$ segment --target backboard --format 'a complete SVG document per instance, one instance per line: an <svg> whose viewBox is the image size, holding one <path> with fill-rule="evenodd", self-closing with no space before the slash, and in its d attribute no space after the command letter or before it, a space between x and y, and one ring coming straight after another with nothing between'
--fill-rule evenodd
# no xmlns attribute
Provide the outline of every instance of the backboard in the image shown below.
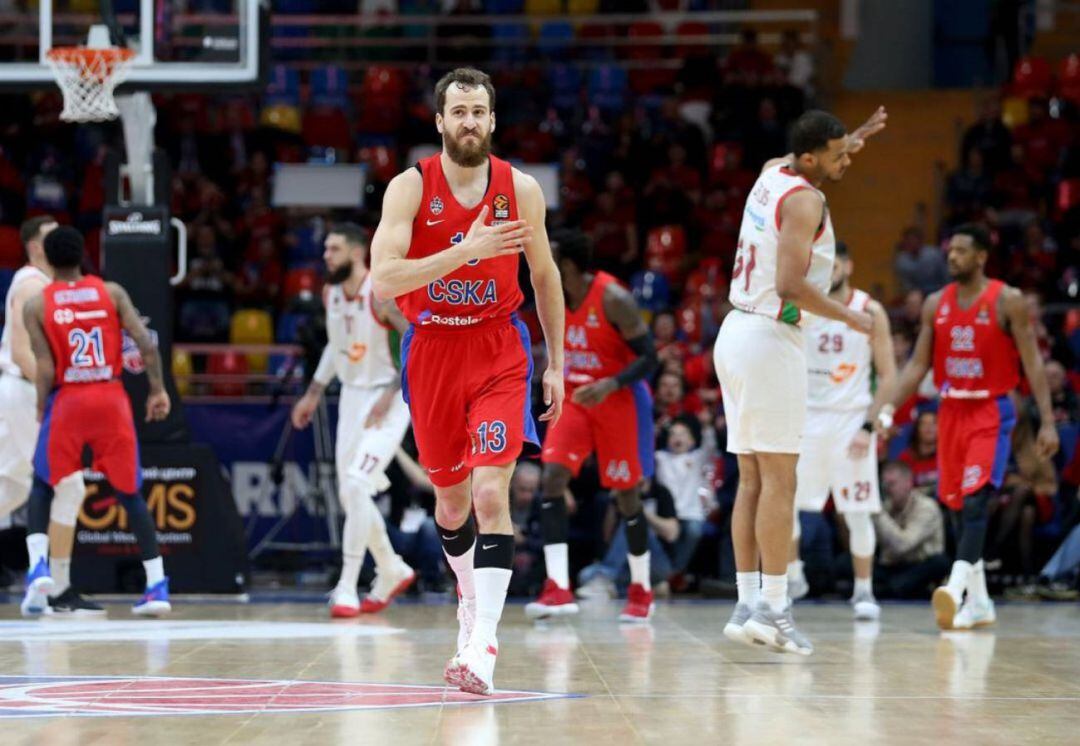
<svg viewBox="0 0 1080 746"><path fill-rule="evenodd" d="M85 45L91 25L108 23L109 5L117 26L122 30L126 46L137 54L123 89L150 90L183 88L205 90L254 86L264 79L269 15L268 0L75 0L39 0L28 9L0 11L0 88L40 87L55 83L44 57L51 47Z"/></svg>

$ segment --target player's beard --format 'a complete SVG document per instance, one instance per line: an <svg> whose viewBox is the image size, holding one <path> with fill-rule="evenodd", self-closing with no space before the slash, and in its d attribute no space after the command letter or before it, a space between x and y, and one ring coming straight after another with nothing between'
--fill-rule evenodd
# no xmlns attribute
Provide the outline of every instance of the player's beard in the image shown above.
<svg viewBox="0 0 1080 746"><path fill-rule="evenodd" d="M451 136L448 131L444 131L443 136L444 150L454 163L464 168L473 168L483 165L487 160L491 150L492 137L490 132L480 139L478 146L468 146L462 145L461 141Z"/></svg>
<svg viewBox="0 0 1080 746"><path fill-rule="evenodd" d="M328 269L327 283L331 285L338 285L344 283L351 276L353 268L353 262L349 260L335 269Z"/></svg>

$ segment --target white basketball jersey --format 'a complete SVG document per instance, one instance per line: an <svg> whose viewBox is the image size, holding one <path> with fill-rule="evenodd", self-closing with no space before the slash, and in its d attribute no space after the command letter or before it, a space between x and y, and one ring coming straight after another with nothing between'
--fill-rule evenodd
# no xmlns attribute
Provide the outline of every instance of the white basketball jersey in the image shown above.
<svg viewBox="0 0 1080 746"><path fill-rule="evenodd" d="M787 165L778 165L764 171L757 180L746 202L739 236L738 249L732 274L729 299L733 306L745 312L765 315L790 324L800 325L801 312L790 303L782 302L776 291L777 254L781 220L780 211L783 200L797 191L808 189L820 195L824 204L825 196ZM835 253L835 235L826 204L822 224L813 242L807 278L824 292L828 290Z"/></svg>
<svg viewBox="0 0 1080 746"><path fill-rule="evenodd" d="M0 369L5 374L19 376L23 375L22 371L15 363L12 356L11 339L12 309L13 300L20 284L30 278L36 277L42 279L46 285L51 282L51 278L45 273L33 265L27 264L18 270L14 275L5 300L5 317L2 335L0 339Z"/></svg>
<svg viewBox="0 0 1080 746"><path fill-rule="evenodd" d="M328 340L328 345L333 352L334 370L342 384L367 387L382 386L392 383L398 376L391 347L391 329L376 318L370 272L362 284L356 297L347 297L341 285L328 286L324 299Z"/></svg>
<svg viewBox="0 0 1080 746"><path fill-rule="evenodd" d="M872 402L871 377L873 358L869 335L856 332L842 322L807 313L803 325L809 378L808 383L808 406L836 411L855 410L866 410ZM871 296L860 290L854 290L847 306L859 310L865 310Z"/></svg>

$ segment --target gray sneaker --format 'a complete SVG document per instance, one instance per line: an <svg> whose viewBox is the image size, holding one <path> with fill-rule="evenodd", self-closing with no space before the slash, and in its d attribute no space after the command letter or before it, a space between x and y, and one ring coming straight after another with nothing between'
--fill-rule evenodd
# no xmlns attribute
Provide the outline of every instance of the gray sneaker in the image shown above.
<svg viewBox="0 0 1080 746"><path fill-rule="evenodd" d="M852 597L850 601L853 607L854 613L854 617L856 621L877 621L880 617L880 607L872 593L862 593Z"/></svg>
<svg viewBox="0 0 1080 746"><path fill-rule="evenodd" d="M756 643L747 636L744 630L744 625L751 616L752 612L749 606L744 603L737 603L731 617L725 626L723 631L726 637L732 641L752 646Z"/></svg>
<svg viewBox="0 0 1080 746"><path fill-rule="evenodd" d="M765 601L761 601L755 608L750 618L743 626L744 633L755 642L766 645L776 652L787 652L808 656L813 653L813 647L808 639L795 629L790 605L782 612L774 612Z"/></svg>

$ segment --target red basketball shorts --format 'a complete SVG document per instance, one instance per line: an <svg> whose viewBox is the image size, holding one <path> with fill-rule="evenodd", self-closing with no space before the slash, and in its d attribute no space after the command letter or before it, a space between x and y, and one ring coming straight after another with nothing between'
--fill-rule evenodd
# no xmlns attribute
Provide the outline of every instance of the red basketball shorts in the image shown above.
<svg viewBox="0 0 1080 746"><path fill-rule="evenodd" d="M531 411L531 383L533 366L529 334L526 325L515 316L468 327L446 329L412 325L402 338L402 382L404 398L409 404L420 460L434 485L446 487L462 482L476 466L502 466L516 461L526 443L539 447L539 439Z"/></svg>
<svg viewBox="0 0 1080 746"><path fill-rule="evenodd" d="M34 458L34 471L38 477L52 485L83 468L82 455L84 447L89 447L93 455L92 467L103 474L117 491L128 494L139 492L142 483L138 446L130 402L122 385L118 380L105 383L67 385L53 392L46 406Z"/></svg>
<svg viewBox="0 0 1080 746"><path fill-rule="evenodd" d="M1009 460L1012 434L1016 419L1015 408L1007 395L995 398L972 400L943 398L938 411L938 434L939 496L941 501L952 510L961 510L964 497L975 493L988 483L996 488L1001 486Z"/></svg>
<svg viewBox="0 0 1080 746"><path fill-rule="evenodd" d="M602 486L609 489L629 489L635 487L643 477L651 477L654 470L654 431L652 415L652 398L647 386L640 381L627 388L619 389L596 406L586 407L573 403L568 394L561 418L546 432L542 454L542 462L563 465L576 477L589 454L596 453Z"/></svg>

